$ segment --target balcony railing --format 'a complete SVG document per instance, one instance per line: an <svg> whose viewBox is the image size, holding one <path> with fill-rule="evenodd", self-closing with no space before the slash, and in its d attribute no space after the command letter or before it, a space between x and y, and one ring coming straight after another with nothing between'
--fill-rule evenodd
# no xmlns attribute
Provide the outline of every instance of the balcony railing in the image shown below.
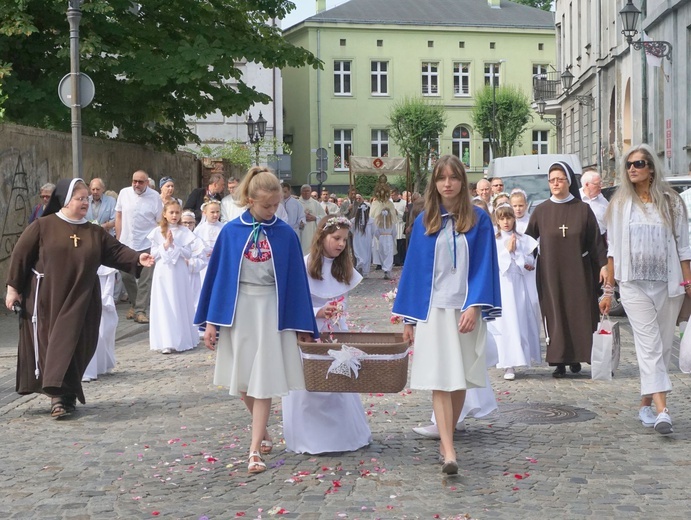
<svg viewBox="0 0 691 520"><path fill-rule="evenodd" d="M542 73L533 75L533 98L535 101L542 99L546 101L556 99L562 94L563 89L561 81L561 73L558 71L549 71Z"/></svg>

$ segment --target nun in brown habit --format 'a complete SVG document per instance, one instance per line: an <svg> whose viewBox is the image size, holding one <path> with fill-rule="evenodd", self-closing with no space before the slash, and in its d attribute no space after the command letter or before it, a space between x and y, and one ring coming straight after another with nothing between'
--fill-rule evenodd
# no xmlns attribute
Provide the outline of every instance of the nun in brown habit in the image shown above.
<svg viewBox="0 0 691 520"><path fill-rule="evenodd" d="M97 271L101 264L121 270L136 273L138 265L153 265L153 258L147 253L141 254L123 245L99 226L84 219L89 206L88 198L89 192L82 179L65 179L58 182L43 215L26 228L13 249L7 282L6 307L21 306L16 391L20 394L43 393L51 398L51 415L56 418L65 416L75 409L77 399L85 404L81 381L85 370L96 349L101 311L100 287Z"/></svg>

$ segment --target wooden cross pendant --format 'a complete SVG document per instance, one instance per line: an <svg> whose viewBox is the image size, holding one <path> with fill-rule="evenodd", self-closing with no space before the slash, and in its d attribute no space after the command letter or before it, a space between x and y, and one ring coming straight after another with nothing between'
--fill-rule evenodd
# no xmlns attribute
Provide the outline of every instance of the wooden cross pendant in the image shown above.
<svg viewBox="0 0 691 520"><path fill-rule="evenodd" d="M568 228L564 224L559 228L562 232L562 237L565 237L565 232Z"/></svg>
<svg viewBox="0 0 691 520"><path fill-rule="evenodd" d="M69 237L69 238L73 240L75 249L77 246L78 248L78 241L82 239L76 235L76 233Z"/></svg>

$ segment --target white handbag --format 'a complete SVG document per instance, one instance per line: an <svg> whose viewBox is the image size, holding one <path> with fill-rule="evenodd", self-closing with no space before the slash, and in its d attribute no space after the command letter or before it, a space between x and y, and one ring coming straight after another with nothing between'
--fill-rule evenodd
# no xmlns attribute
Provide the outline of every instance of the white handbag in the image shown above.
<svg viewBox="0 0 691 520"><path fill-rule="evenodd" d="M596 332L593 333L593 338L591 358L591 378L594 380L603 380L610 381L618 367L620 356L620 349L621 345L619 323L611 321L606 314L599 323Z"/></svg>

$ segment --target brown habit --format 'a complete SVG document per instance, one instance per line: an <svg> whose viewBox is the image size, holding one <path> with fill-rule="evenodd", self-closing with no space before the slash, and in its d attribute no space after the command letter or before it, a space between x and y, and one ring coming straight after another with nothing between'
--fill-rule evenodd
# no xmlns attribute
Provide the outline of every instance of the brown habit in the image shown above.
<svg viewBox="0 0 691 520"><path fill-rule="evenodd" d="M596 218L588 205L579 200L575 199L565 203L556 203L548 200L537 206L531 215L526 234L540 240L540 252L537 263L537 285L543 324L546 319L546 334L551 338L546 353L546 360L550 365L591 362L592 333L596 330L599 316L596 290L600 268L607 263L605 246L601 237Z"/></svg>
<svg viewBox="0 0 691 520"><path fill-rule="evenodd" d="M23 232L13 250L7 284L15 288L23 297L19 339L16 391L21 394L44 393L51 395L76 395L80 402L85 403L81 382L85 370L96 349L101 313L100 285L96 271L101 264L132 273L136 272L139 254L119 242L100 227L89 223L71 224L54 215L38 218ZM31 268L44 275L40 282L38 304L39 378L35 377L35 361L31 317L33 313L37 279ZM75 247L75 236L79 237Z"/></svg>

